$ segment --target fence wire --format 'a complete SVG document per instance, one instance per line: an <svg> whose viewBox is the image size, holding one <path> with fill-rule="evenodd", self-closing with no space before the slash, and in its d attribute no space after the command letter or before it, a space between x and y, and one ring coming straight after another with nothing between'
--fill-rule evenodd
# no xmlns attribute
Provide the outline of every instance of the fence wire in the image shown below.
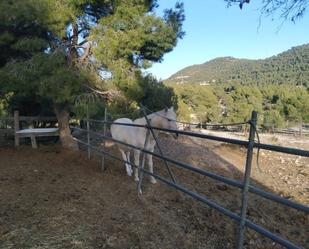
<svg viewBox="0 0 309 249"><path fill-rule="evenodd" d="M194 192L174 182L172 182L156 174L150 172L139 166L124 160L108 152L104 149L99 149L90 144L90 139L87 143L77 139L75 140L96 151L102 155L107 155L113 158L129 164L133 167L137 168L142 172L149 175L174 188L204 203L220 212L238 222L240 222L238 243L237 248L243 248L243 239L244 227L248 227L268 238L287 248L301 248L289 241L284 239L277 235L259 226L247 219L245 214L247 209L246 202L247 196L243 201L243 206L242 215L239 216L227 209L201 195ZM307 215L309 212L309 207L294 202L252 186L249 183L250 173L246 167L245 178L248 182L241 182L212 173L206 170L193 167L193 166L153 152L148 151L143 148L139 148L130 144L117 140L109 136L101 134L102 133L91 131L88 126L87 130L76 127L72 127L74 129L88 133L88 139L90 134L91 134L97 137L101 137L105 140L110 140L116 143L124 145L129 148L139 150L144 153L150 154L171 163L177 167L183 168L191 171L211 178L238 188L244 190L246 184L246 191L250 192L265 198L293 208L305 212ZM208 124L215 126L225 126L249 124L252 130L251 134L257 133L258 142L254 142L254 137L248 141L220 137L193 132L153 127L149 124L145 125L129 124L110 122L105 117L105 121L89 119L88 122L98 123L111 125L112 124L116 125L131 126L177 134L194 137L218 141L245 146L249 149L249 144L252 150L257 147L259 155L259 149L263 149L291 154L309 157L309 151L260 143L259 136L255 125L257 121L252 122L252 120L247 122L232 124ZM251 168L251 161L248 161L248 164ZM247 195L247 193L243 192L243 197Z"/></svg>

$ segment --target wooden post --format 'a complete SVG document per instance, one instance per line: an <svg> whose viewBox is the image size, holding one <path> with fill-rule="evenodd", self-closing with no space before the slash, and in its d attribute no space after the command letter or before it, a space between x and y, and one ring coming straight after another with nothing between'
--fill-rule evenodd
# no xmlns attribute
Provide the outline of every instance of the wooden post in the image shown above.
<svg viewBox="0 0 309 249"><path fill-rule="evenodd" d="M19 134L15 133L18 131L19 131L20 128L19 123L19 111L17 110L15 111L14 112L14 127L15 141L15 145L16 147L19 146L20 142Z"/></svg>
<svg viewBox="0 0 309 249"><path fill-rule="evenodd" d="M31 136L31 140L32 148L37 149L38 148L35 136L34 134L31 134L30 138Z"/></svg>
<svg viewBox="0 0 309 249"><path fill-rule="evenodd" d="M103 130L104 140L106 139L105 136L106 136L107 120L107 109L105 106L104 117L104 125ZM105 169L105 156L103 152L102 156L101 167L101 168L102 173ZM105 141L104 141L103 146L103 150L104 152L106 148L105 144Z"/></svg>

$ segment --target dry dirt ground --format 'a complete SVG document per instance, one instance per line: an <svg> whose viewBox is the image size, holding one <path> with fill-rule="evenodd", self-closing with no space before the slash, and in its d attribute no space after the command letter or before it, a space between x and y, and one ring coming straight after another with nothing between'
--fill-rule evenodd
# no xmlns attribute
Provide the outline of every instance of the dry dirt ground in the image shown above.
<svg viewBox="0 0 309 249"><path fill-rule="evenodd" d="M127 176L122 163L110 158L106 159L107 169L101 174L99 158L95 157L89 161L85 153L64 151L57 145L42 146L36 151L25 145L17 149L10 147L0 147L0 248L87 248L124 249L187 248L191 249L224 248L234 248L237 224L210 208L178 192L162 183L152 184L145 178L142 195L137 195L135 181ZM162 147L166 155L204 169L238 180L242 179L244 163L245 150L236 146L229 146L214 142L181 137L176 141L165 138L161 140ZM263 173L258 173L254 166L252 185L307 205L309 197L308 192L308 159L276 154L262 151L260 162ZM249 198L248 216L255 222L305 248L309 245L308 236L309 218L303 213L265 200L252 194ZM179 168L173 166L172 168L178 182L233 211L239 213L241 199L240 190ZM281 248L270 240L263 237L247 228L245 248ZM160 160L154 160L155 172L163 176L168 177L164 165ZM112 152L120 156L117 150L113 148Z"/></svg>

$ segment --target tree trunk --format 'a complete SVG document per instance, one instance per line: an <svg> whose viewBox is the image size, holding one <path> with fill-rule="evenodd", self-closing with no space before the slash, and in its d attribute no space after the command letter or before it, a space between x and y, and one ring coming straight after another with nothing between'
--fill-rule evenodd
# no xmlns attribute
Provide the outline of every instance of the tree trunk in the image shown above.
<svg viewBox="0 0 309 249"><path fill-rule="evenodd" d="M72 137L69 125L69 116L70 118L69 105L67 104L55 104L54 107L55 113L58 121L59 127L60 140L63 147L69 149L77 150L78 148L77 143Z"/></svg>

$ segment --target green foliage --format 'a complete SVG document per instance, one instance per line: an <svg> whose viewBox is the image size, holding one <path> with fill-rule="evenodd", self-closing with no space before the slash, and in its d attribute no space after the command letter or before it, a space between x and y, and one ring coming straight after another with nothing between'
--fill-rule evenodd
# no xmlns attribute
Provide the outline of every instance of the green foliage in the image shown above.
<svg viewBox="0 0 309 249"><path fill-rule="evenodd" d="M249 120L253 109L259 112L259 124L266 128L271 127L281 127L292 122L309 122L309 44L301 46L295 47L283 53L264 60L253 60L237 59L229 57L215 59L204 64L188 67L178 72L166 81L165 84L174 88L177 95L180 108L178 113L180 117L187 120L191 114L191 119L198 121L218 122L241 122Z"/></svg>
<svg viewBox="0 0 309 249"><path fill-rule="evenodd" d="M165 53L171 51L176 44L178 39L183 37L182 24L184 17L182 4L177 4L174 9L166 10L164 17L157 17L155 11L157 0L130 0L126 1L96 0L18 0L14 1L0 1L0 83L1 91L7 92L11 91L17 96L36 96L35 100L47 99L59 107L73 106L76 99L85 94L90 94L89 86L100 91L106 91L117 88L124 93L126 103L131 106L133 102L142 100L151 101L149 87L140 83L141 79L141 70L150 66L153 61L160 61ZM158 87L153 87L157 94L167 96L171 95L170 90L163 94L163 84ZM102 79L99 72L109 72L112 77ZM80 102L75 108L76 112L82 114L82 107ZM149 89L144 91L143 87Z"/></svg>
<svg viewBox="0 0 309 249"><path fill-rule="evenodd" d="M258 111L259 117L258 121L260 125L267 129L274 127L280 128L290 123L309 122L309 93L305 87L297 86L292 86L288 84L282 84L279 88L276 84L261 86L244 86L239 84L231 85L202 86L197 84L175 84L169 83L168 85L174 88L178 99L178 103L179 107L178 112L179 118L186 121L211 122L222 122L226 123L235 122L243 122L249 120L253 110Z"/></svg>
<svg viewBox="0 0 309 249"><path fill-rule="evenodd" d="M53 116L53 103L47 98L35 95L24 95L26 96L18 95L13 95L12 97L8 99L7 106L7 110L9 111L11 115L13 114L14 110L19 110L20 115L27 116Z"/></svg>
<svg viewBox="0 0 309 249"><path fill-rule="evenodd" d="M6 116L7 116L8 112L7 114L8 106L8 98L5 96L6 97L0 98L0 118Z"/></svg>
<svg viewBox="0 0 309 249"><path fill-rule="evenodd" d="M145 106L154 111L160 110L166 107L169 107L174 106L177 110L177 97L174 92L172 88L170 87L165 86L162 82L158 82L154 77L150 75L146 75L145 77L140 77L139 84L139 85L143 91L143 95L136 102L141 103Z"/></svg>
<svg viewBox="0 0 309 249"><path fill-rule="evenodd" d="M18 0L14 1L0 1L0 48L1 52L0 57L0 67L4 66L6 63L12 59L20 59L29 58L37 52L43 52L53 40L53 36L63 37L65 33L65 26L68 21L67 8L59 5L60 1L44 0L39 1L33 0Z"/></svg>
<svg viewBox="0 0 309 249"><path fill-rule="evenodd" d="M111 72L113 81L130 99L141 93L136 80L140 74L140 69L145 69L149 67L152 62L157 62L162 60L164 54L170 51L177 44L177 39L183 37L182 26L182 22L184 18L182 5L176 5L176 10L167 10L164 19L158 17L153 13L148 13L148 5L145 5L145 1L140 0L136 1L131 0L129 1L116 1L114 14L101 19L98 26L94 28L91 37L98 45L92 50L96 58L106 71ZM137 93L131 90L135 89Z"/></svg>
<svg viewBox="0 0 309 249"><path fill-rule="evenodd" d="M100 99L94 97L94 98L87 99L76 101L75 102L73 108L72 106L72 110L76 117L83 119L86 119L88 114L90 118L100 118L104 117L104 112L106 104L105 102Z"/></svg>
<svg viewBox="0 0 309 249"><path fill-rule="evenodd" d="M29 60L20 62L8 63L0 72L0 85L2 83L9 89L19 95L26 95L33 94L51 99L54 103L73 102L75 97L81 90L81 86L85 79L81 73L77 69L66 66L64 54L60 53L49 54L41 53L34 56ZM8 80L11 84L5 84Z"/></svg>
<svg viewBox="0 0 309 249"><path fill-rule="evenodd" d="M136 103L131 101L129 101L125 98L121 97L110 103L109 102L107 107L108 109L108 113L112 115L108 117L110 120L114 120L118 118L125 117L132 119L135 119L141 116L141 114L139 110L138 112L138 107Z"/></svg>
<svg viewBox="0 0 309 249"><path fill-rule="evenodd" d="M184 101L178 98L178 104L177 102L178 108L177 112L178 114L178 118L182 121L189 122L191 121L190 110L188 106L183 102Z"/></svg>
<svg viewBox="0 0 309 249"><path fill-rule="evenodd" d="M6 115L6 110L4 105L4 101L2 100L0 100L0 117L2 117Z"/></svg>
<svg viewBox="0 0 309 249"><path fill-rule="evenodd" d="M264 114L263 127L267 129L274 128L281 128L284 126L285 122L283 118L278 110L274 109L275 110L268 110L264 112Z"/></svg>
<svg viewBox="0 0 309 249"><path fill-rule="evenodd" d="M110 118L114 119L118 117L127 117L133 119L139 117L143 114L138 110L139 104L142 104L151 110L154 111L160 110L164 108L174 106L177 110L177 97L174 92L172 88L166 86L161 82L157 80L151 75L149 74L144 76L140 75L138 79L138 86L140 90L140 94L135 97L136 98L130 100L124 96L119 96L115 99L107 103L100 98L93 95L83 95L79 96L77 101L75 102L73 110L76 116L84 118L86 117L88 111L90 117L94 118L98 118L102 119L104 116L104 110L107 106L108 112L111 116Z"/></svg>
<svg viewBox="0 0 309 249"><path fill-rule="evenodd" d="M231 88L227 88L225 91L226 95L227 95L225 99L222 95L223 101L223 105L226 106L226 111L225 120L228 122L243 122L249 120L251 116L252 110L258 111L260 114L262 111L262 95L257 87L239 86L236 85Z"/></svg>
<svg viewBox="0 0 309 249"><path fill-rule="evenodd" d="M79 117L85 118L88 110L90 117L94 117L101 118L104 116L104 110L106 106L110 114L115 117L122 116L130 118L138 118L141 114L138 110L139 104L141 104L153 111L164 109L162 108L174 106L177 110L177 97L174 92L174 90L170 87L165 86L162 82L160 82L150 74L144 76L140 75L138 79L138 86L140 91L139 95L136 95L135 98L130 100L124 96L119 96L111 102L107 103L101 99L95 96L91 95L82 95L78 97L78 101L75 101L74 109L74 113Z"/></svg>
<svg viewBox="0 0 309 249"><path fill-rule="evenodd" d="M47 48L47 43L44 39L38 38L25 38L17 40L13 45L12 43L11 48L21 53L27 53L32 54L36 52L37 51L41 51Z"/></svg>
<svg viewBox="0 0 309 249"><path fill-rule="evenodd" d="M178 114L187 120L190 115L196 116L196 119L201 122L219 121L220 113L220 108L218 100L212 87L205 87L197 86L193 84L188 84L186 85L172 85L176 93L178 100L179 109Z"/></svg>

